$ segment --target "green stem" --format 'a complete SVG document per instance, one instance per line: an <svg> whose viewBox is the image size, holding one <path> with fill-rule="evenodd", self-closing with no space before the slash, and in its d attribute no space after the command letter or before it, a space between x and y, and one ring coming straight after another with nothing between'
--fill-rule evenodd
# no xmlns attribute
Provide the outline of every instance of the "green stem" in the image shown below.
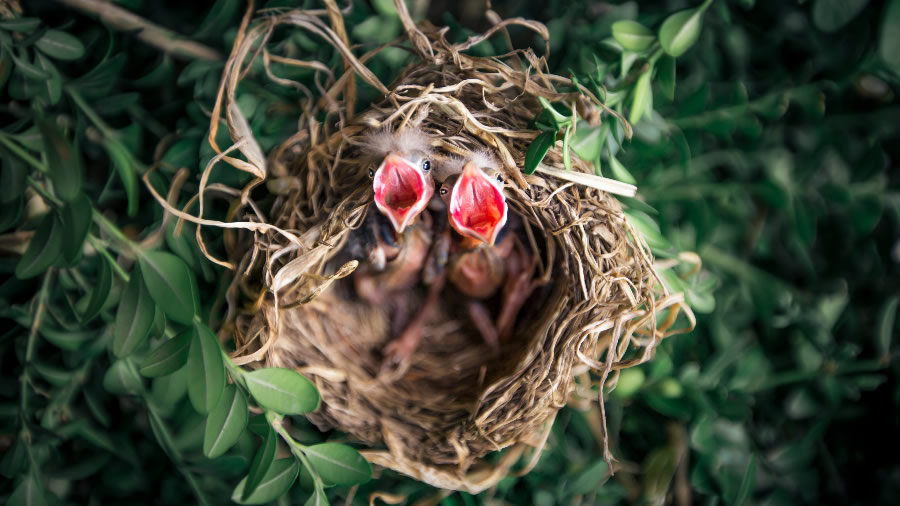
<svg viewBox="0 0 900 506"><path fill-rule="evenodd" d="M132 250L137 251L137 245L120 231L116 225L111 222L97 210L93 208L93 221L121 242L126 245Z"/></svg>
<svg viewBox="0 0 900 506"><path fill-rule="evenodd" d="M33 358L35 349L36 339L40 326L44 311L44 305L54 270L52 267L44 275L41 287L37 295L34 315L28 336L23 364L23 371L20 381L20 416L23 422L23 430L28 431L24 423L28 411L28 386L31 381L28 367Z"/></svg>
<svg viewBox="0 0 900 506"><path fill-rule="evenodd" d="M306 447L294 439L287 431L284 426L282 417L270 411L266 411L266 419L274 429L288 445L292 453L297 457L310 473L314 480L316 489L319 490L324 490L324 484L321 478L306 456L303 451Z"/></svg>
<svg viewBox="0 0 900 506"><path fill-rule="evenodd" d="M102 255L103 255L110 264L116 273L127 283L130 279L130 277L112 256L104 244L98 239L92 235L88 235L88 240L93 247Z"/></svg>
<svg viewBox="0 0 900 506"><path fill-rule="evenodd" d="M5 134L0 131L0 142L21 159L41 172L46 173L49 171L48 167L42 162L38 160L28 153Z"/></svg>
<svg viewBox="0 0 900 506"><path fill-rule="evenodd" d="M108 125L90 106L77 91L67 87L66 91L75 103L97 128L107 137L117 138L117 134L115 130Z"/></svg>
<svg viewBox="0 0 900 506"><path fill-rule="evenodd" d="M60 200L54 196L49 193L40 183L35 180L29 175L27 175L26 180L31 187L47 202L52 206L58 208L64 207L64 203Z"/></svg>

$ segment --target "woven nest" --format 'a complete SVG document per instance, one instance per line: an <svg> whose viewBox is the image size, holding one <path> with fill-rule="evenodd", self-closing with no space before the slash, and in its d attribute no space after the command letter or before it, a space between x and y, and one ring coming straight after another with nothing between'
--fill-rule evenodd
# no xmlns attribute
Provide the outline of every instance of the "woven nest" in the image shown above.
<svg viewBox="0 0 900 506"><path fill-rule="evenodd" d="M211 139L223 111L235 144L210 163L200 187L200 218L175 213L198 224L224 226L231 261L216 260L237 272L228 297L230 309L223 335L234 333L236 363L253 367L293 367L315 383L322 395L322 408L307 417L320 428L341 430L371 449L363 452L370 461L442 488L478 492L493 485L525 457L520 473L536 462L557 411L574 398L603 400L593 388L614 388L618 370L649 360L658 341L678 331L671 328L680 310L690 314L679 295L669 295L658 280L648 248L627 221L617 200L596 187L593 166L573 156L567 173L560 149L551 149L535 175L525 176L521 169L529 145L538 133L527 127L541 110L538 97L567 104L593 124L609 113L596 98L567 79L546 73L546 64L527 49L492 58L471 57L465 51L488 36L505 34L508 24L521 24L548 38L544 25L519 19L496 22L490 32L453 46L436 27L414 24L401 0L396 4L408 36L391 44L413 52L418 59L387 87L364 66L384 46L359 56L347 44L341 13L331 1L327 11L277 13L248 29L249 11L227 66L213 120ZM459 311L459 297L449 289L426 326L424 340L411 358L396 367L385 367L382 350L392 337L391 306L419 304L424 288L374 307L354 297L350 274L360 266L349 250L367 214L376 212L368 171L373 162L363 149L367 134L382 129L398 132L416 126L428 136L437 160L489 147L501 165L510 212L519 218L518 238L537 259L534 293L517 321L513 338L494 354ZM264 156L234 102L235 90L253 58L262 57L268 78L308 93L298 133ZM271 55L265 44L279 26L307 30L340 50L344 71L317 64ZM221 159L257 177L244 190L204 187L212 166ZM202 219L203 193L212 189L234 197L229 224ZM318 71L318 93L272 73L270 62L310 66ZM383 99L370 109L354 115L354 74L383 93Z"/></svg>

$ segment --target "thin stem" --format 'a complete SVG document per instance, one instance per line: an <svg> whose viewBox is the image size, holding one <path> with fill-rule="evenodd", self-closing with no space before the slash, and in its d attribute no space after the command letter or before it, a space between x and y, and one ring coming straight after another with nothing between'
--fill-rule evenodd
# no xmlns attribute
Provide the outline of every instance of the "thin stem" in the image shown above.
<svg viewBox="0 0 900 506"><path fill-rule="evenodd" d="M117 137L116 131L107 124L90 106L77 91L70 88L65 89L74 102L91 121L105 136L114 138Z"/></svg>
<svg viewBox="0 0 900 506"><path fill-rule="evenodd" d="M302 451L307 447L297 441L288 433L283 424L283 418L276 414L266 410L266 419L274 429L288 445L292 452L308 470L313 478L317 489L323 488L324 484L321 478L306 456Z"/></svg>
<svg viewBox="0 0 900 506"><path fill-rule="evenodd" d="M192 60L197 59L213 61L222 61L222 56L218 51L197 42L185 39L172 31L150 22L112 3L101 0L57 0L61 3L78 10L97 15L107 25L116 29L135 33L138 39L167 53L180 57Z"/></svg>
<svg viewBox="0 0 900 506"><path fill-rule="evenodd" d="M128 246L132 250L136 250L136 244L121 232L116 225L111 222L97 210L93 208L93 221L121 242Z"/></svg>
<svg viewBox="0 0 900 506"><path fill-rule="evenodd" d="M0 132L0 142L21 159L30 165L42 172L47 173L49 169L45 164L31 155L11 139L4 133Z"/></svg>
<svg viewBox="0 0 900 506"><path fill-rule="evenodd" d="M26 180L29 185L46 201L52 206L55 207L60 208L64 206L63 202L54 196L49 193L39 182L35 180L29 175L27 175Z"/></svg>
<svg viewBox="0 0 900 506"><path fill-rule="evenodd" d="M54 271L51 267L45 274L40 288L37 297L34 315L28 336L23 364L23 371L20 381L20 415L24 423L28 410L28 386L31 380L28 370L28 367L34 355L36 339L45 308L45 301Z"/></svg>
<svg viewBox="0 0 900 506"><path fill-rule="evenodd" d="M113 268L116 273L127 283L130 279L130 277L112 256L104 244L98 239L92 235L88 235L88 240L93 247L102 255L103 255Z"/></svg>

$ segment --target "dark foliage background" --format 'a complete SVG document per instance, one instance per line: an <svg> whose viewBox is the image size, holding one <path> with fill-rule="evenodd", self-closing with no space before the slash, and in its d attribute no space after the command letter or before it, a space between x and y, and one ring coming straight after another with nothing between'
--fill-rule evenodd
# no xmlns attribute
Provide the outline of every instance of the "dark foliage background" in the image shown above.
<svg viewBox="0 0 900 506"><path fill-rule="evenodd" d="M450 504L888 504L900 495L900 466L890 443L900 425L896 316L900 283L900 102L900 1L770 1L716 0L708 6L697 43L677 59L673 99L655 82L652 114L635 125L635 137L616 155L623 171L611 167L608 155L598 155L604 175L636 180L645 210L659 226L654 250L699 253L704 271L681 286L699 317L696 331L664 341L652 363L625 371L608 401L612 448L618 460L613 477L601 456L598 409L566 408L558 417L545 453L532 474L506 479L483 495L444 494L386 471L366 482L311 464L322 479L311 477L305 462L279 461L300 479L279 484L278 504L306 501L365 504L374 491ZM0 23L0 154L3 162L0 189L0 372L0 499L13 504L224 504L260 458L269 430L263 415L252 416L227 453L211 459L203 445L207 423L187 385L196 379L187 345L170 354L186 368L148 381L147 356L166 341L197 342L220 322L227 274L202 258L191 231L178 237L139 178L151 163L162 165L151 182L164 191L182 166L191 171L183 193L190 194L213 151L204 141L223 63L168 56L129 33L107 30L96 18L49 0L21 2L29 21ZM545 22L551 31L550 70L584 75L618 63L606 40L615 21L631 18L654 30L673 12L697 5L686 1L608 2L580 1L494 1L493 8L503 17L521 16ZM239 1L195 2L119 0L112 3L227 55L246 4ZM286 92L247 85L240 103L266 151L293 132L298 102ZM370 47L402 33L389 1L356 2L347 19L352 40ZM485 28L481 1L416 0L410 7L460 37ZM141 336L120 335L114 324L128 298L125 277L139 272L154 300L145 309L147 328ZM158 265L196 311L183 316L160 300L148 269ZM284 439L295 455L340 436L319 434L298 415ZM225 391L239 402L267 402L227 360L224 366L241 388ZM285 37L300 59L332 57L312 41ZM396 73L404 60L388 55L371 63L383 81ZM41 47L48 27L72 35L55 37L63 49ZM512 31L516 46L542 47L527 31ZM241 183L234 171L218 170L222 183ZM162 251L175 252L181 264L166 263ZM262 6L296 6L297 2L271 1ZM221 202L209 215L225 216ZM214 251L222 239L209 232ZM71 179L79 162L83 177Z"/></svg>

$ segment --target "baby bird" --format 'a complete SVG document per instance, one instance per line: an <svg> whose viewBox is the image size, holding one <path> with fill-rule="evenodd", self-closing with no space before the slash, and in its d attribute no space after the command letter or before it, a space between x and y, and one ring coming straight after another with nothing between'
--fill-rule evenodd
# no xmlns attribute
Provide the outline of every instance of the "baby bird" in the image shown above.
<svg viewBox="0 0 900 506"><path fill-rule="evenodd" d="M410 320L409 313L415 298L408 296L422 278L421 273L432 243L431 218L428 213L423 213L434 195L434 181L431 174L432 152L427 135L414 128L395 133L385 131L369 136L363 147L371 155L383 157L377 168L369 169L369 176L373 179L374 202L378 212L368 213L362 232L362 258L367 261L354 273L353 279L357 295L371 305L391 306L394 338L383 351L387 359L396 362L408 357L416 347L431 307L428 303L422 304L417 313Z"/></svg>
<svg viewBox="0 0 900 506"><path fill-rule="evenodd" d="M505 226L510 217L503 189L503 180L497 165L491 156L480 151L469 155L466 160L455 162L462 165L461 171L446 178L438 191L447 206L449 223L458 236L452 243L447 262L447 278L458 290L472 299L466 304L469 315L487 343L496 349L512 332L517 314L534 287L533 278L537 260L529 255L513 233ZM496 319L492 320L487 309L481 301L495 295L503 287L500 309Z"/></svg>
<svg viewBox="0 0 900 506"><path fill-rule="evenodd" d="M405 230L428 205L434 193L434 183L431 173L431 147L425 134L413 127L396 133L383 131L368 138L366 144L370 151L384 156L377 169L369 169L370 176L373 180L374 200L379 211L389 218L397 234L402 234Z"/></svg>

